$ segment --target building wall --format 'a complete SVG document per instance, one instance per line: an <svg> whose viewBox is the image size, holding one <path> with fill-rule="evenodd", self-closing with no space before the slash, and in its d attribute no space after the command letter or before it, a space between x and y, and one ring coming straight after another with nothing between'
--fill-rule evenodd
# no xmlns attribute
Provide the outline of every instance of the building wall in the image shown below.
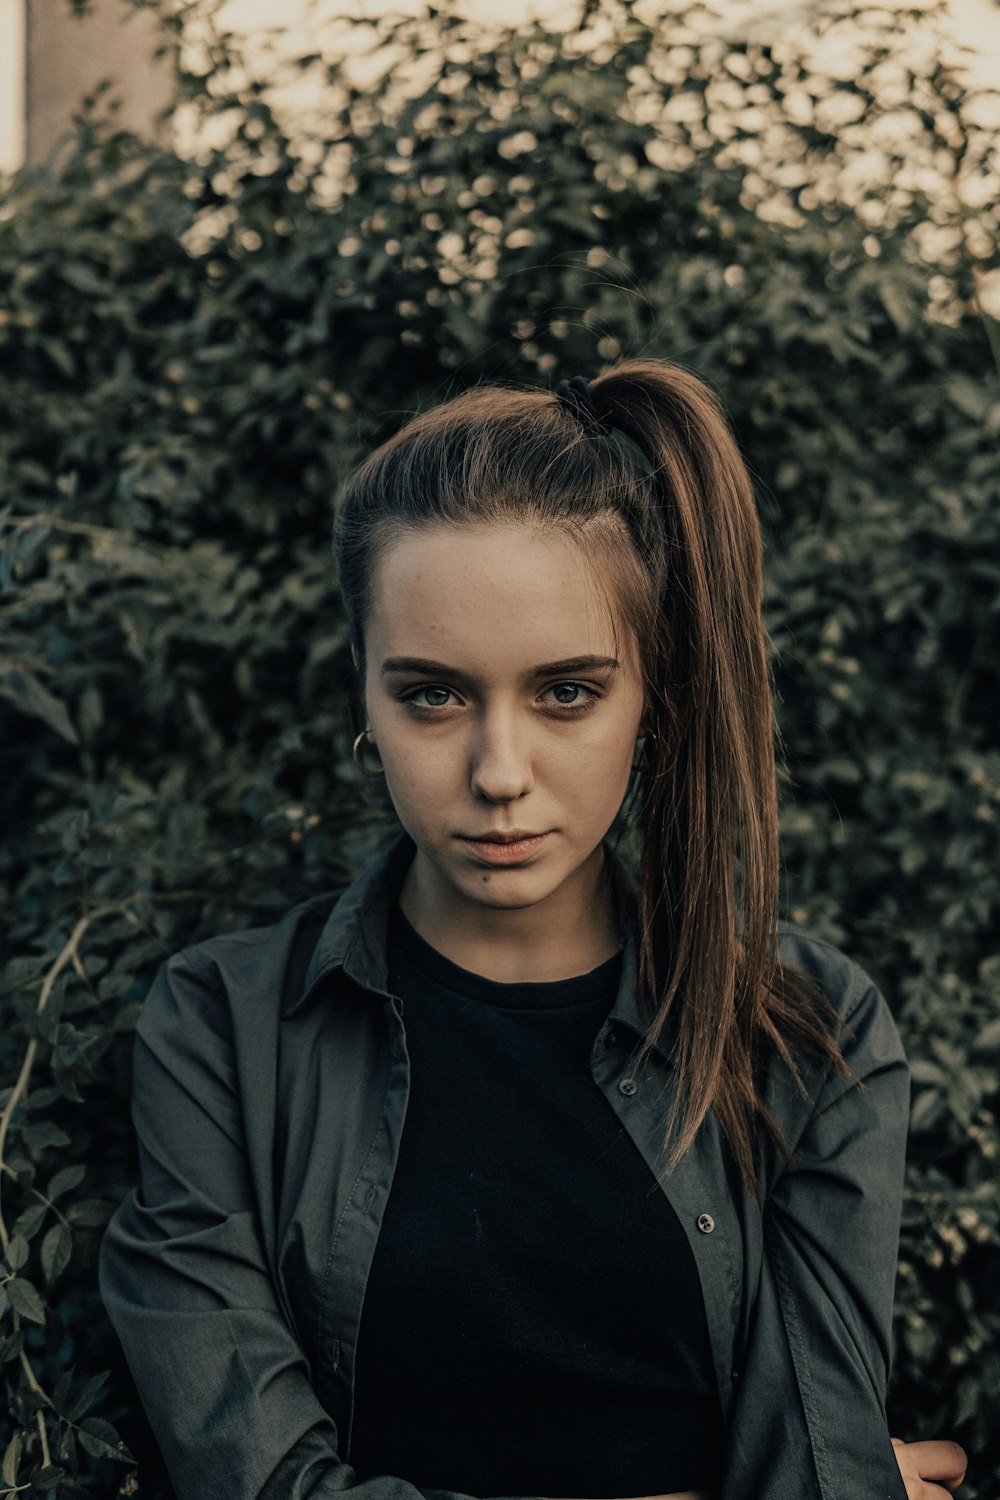
<svg viewBox="0 0 1000 1500"><path fill-rule="evenodd" d="M0 0L0 173L15 171L22 163L24 156L24 58L25 52L24 29L24 0Z"/></svg>
<svg viewBox="0 0 1000 1500"><path fill-rule="evenodd" d="M85 95L104 79L111 80L112 94L123 101L117 117L124 127L149 135L161 129L156 117L170 103L172 83L168 59L154 57L160 39L154 15L148 11L137 10L126 0L94 0L85 17L73 16L66 0L25 0L25 159L30 166L43 166L72 131L72 118Z"/></svg>

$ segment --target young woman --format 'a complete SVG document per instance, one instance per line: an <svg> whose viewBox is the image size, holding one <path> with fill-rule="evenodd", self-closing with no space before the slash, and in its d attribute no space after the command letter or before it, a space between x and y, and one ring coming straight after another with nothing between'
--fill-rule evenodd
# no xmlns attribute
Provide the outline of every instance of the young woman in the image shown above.
<svg viewBox="0 0 1000 1500"><path fill-rule="evenodd" d="M762 621L760 536L748 475L711 392L677 366L645 359L546 391L476 388L411 422L352 475L337 509L336 544L356 675L356 763L384 780L400 825L377 858L344 892L310 899L272 927L218 937L174 956L159 973L136 1028L134 1106L142 1181L114 1215L101 1248L101 1289L180 1500L317 1500L348 1490L364 1500L458 1500L461 1496L650 1497L665 1500L939 1500L961 1481L965 1457L954 1445L891 1440L884 1411L908 1108L908 1068L888 1006L866 975L839 951L776 920L778 865L772 709ZM641 850L630 862L619 841L632 828Z"/></svg>

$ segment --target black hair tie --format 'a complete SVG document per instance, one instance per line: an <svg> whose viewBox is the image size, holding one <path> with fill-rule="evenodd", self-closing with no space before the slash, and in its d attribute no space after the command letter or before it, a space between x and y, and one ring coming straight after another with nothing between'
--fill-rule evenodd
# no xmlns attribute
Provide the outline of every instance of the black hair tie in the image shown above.
<svg viewBox="0 0 1000 1500"><path fill-rule="evenodd" d="M586 377L578 375L571 378L561 380L555 388L555 395L569 406L577 418L585 425L589 423L596 427L598 431L605 434L610 430L607 421L598 411Z"/></svg>
<svg viewBox="0 0 1000 1500"><path fill-rule="evenodd" d="M598 411L586 377L578 375L571 378L561 380L555 388L555 395L567 405L585 428L589 425L597 432L610 438L633 466L645 477L651 477L656 471L656 467L640 445Z"/></svg>

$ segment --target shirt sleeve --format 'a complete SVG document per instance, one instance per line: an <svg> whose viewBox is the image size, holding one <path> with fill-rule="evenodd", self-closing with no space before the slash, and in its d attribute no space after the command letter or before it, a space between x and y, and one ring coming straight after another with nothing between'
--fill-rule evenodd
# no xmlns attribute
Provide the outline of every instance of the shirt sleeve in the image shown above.
<svg viewBox="0 0 1000 1500"><path fill-rule="evenodd" d="M901 1214L909 1106L909 1068L895 1022L883 996L868 982L845 1016L852 1031L840 1039L841 1051L862 1082L860 1086L829 1068L795 1148L795 1164L781 1171L763 1207L764 1256L754 1326L745 1360L732 1444L732 1500L803 1500L802 1474L807 1472L812 1482L807 1494L823 1500L907 1500L885 1416L885 1392L891 1365L891 1325ZM783 1388L793 1399L777 1404L772 1392Z"/></svg>
<svg viewBox="0 0 1000 1500"><path fill-rule="evenodd" d="M307 1358L280 1306L262 1239L243 1134L242 1110L225 1006L180 954L160 969L141 1014L134 1038L132 1116L139 1149L139 1181L111 1218L100 1248L100 1294L122 1345L178 1500L325 1500L346 1491L360 1500L469 1500L450 1491L420 1489L400 1477L379 1476L360 1481L338 1452L338 1431L311 1384Z"/></svg>

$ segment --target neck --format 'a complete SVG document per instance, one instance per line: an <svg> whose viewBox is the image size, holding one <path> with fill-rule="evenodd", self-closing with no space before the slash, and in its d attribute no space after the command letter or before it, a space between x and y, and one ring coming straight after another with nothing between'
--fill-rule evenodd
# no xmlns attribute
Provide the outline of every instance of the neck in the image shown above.
<svg viewBox="0 0 1000 1500"><path fill-rule="evenodd" d="M404 877L399 896L400 909L420 935L443 955L461 967L500 983L553 982L586 973L612 957L621 946L612 889L601 844L589 858L549 896L528 906L502 908L472 901L457 891L418 849Z"/></svg>

